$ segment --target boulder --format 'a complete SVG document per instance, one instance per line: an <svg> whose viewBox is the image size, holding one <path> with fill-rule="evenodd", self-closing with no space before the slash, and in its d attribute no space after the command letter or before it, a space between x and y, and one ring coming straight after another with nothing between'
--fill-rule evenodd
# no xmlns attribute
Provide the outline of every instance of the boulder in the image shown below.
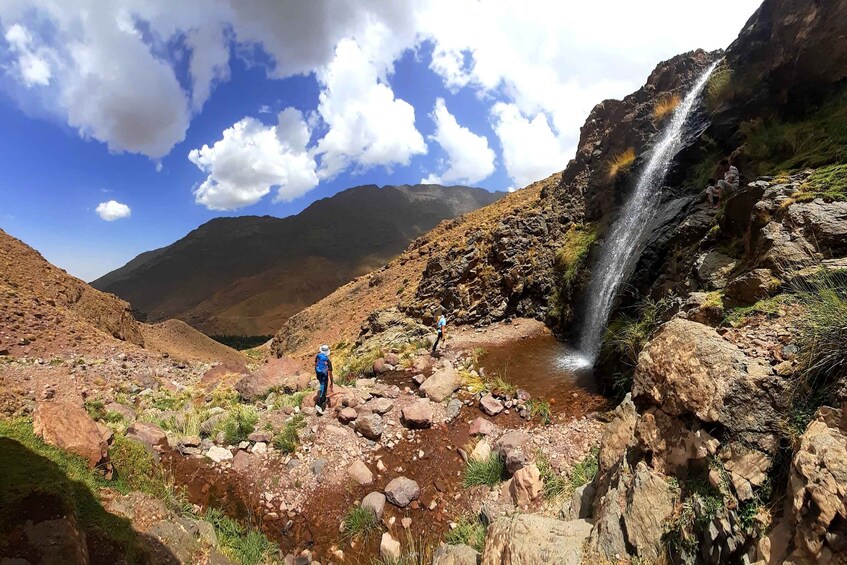
<svg viewBox="0 0 847 565"><path fill-rule="evenodd" d="M736 261L732 258L716 250L712 250L699 256L695 262L695 267L697 278L710 290L716 290L724 288L727 284L728 276L735 267Z"/></svg>
<svg viewBox="0 0 847 565"><path fill-rule="evenodd" d="M381 520L384 512L384 508L386 500L386 496L382 493L378 492L372 492L364 497L360 505L363 508L371 509L379 521Z"/></svg>
<svg viewBox="0 0 847 565"><path fill-rule="evenodd" d="M356 409L351 407L345 407L338 412L338 420L342 423L346 424L357 419L358 415Z"/></svg>
<svg viewBox="0 0 847 565"><path fill-rule="evenodd" d="M244 400L251 402L265 397L274 390L284 390L288 393L306 389L313 374L303 370L298 362L286 357L279 357L271 360L262 365L252 373L243 377L236 383L235 388Z"/></svg>
<svg viewBox="0 0 847 565"><path fill-rule="evenodd" d="M504 408L503 403L490 394L487 394L480 399L479 405L481 410L489 416L495 416L501 412Z"/></svg>
<svg viewBox="0 0 847 565"><path fill-rule="evenodd" d="M358 485L367 485L373 483L373 475L372 473L365 463L360 460L356 460L348 467L347 472L348 476L354 480Z"/></svg>
<svg viewBox="0 0 847 565"><path fill-rule="evenodd" d="M255 456L248 452L243 450L238 450L232 460L232 466L233 470L240 472L246 471L255 465Z"/></svg>
<svg viewBox="0 0 847 565"><path fill-rule="evenodd" d="M525 446L531 439L527 433L515 430L506 433L495 443L497 451L504 462L508 473L512 475L525 466L527 460L527 456L525 452Z"/></svg>
<svg viewBox="0 0 847 565"><path fill-rule="evenodd" d="M25 524L24 531L25 540L19 540L18 543L30 548L27 555L32 561L21 558L4 558L0 559L4 565L27 565L31 563L82 565L90 563L86 535L75 516L71 515L34 523L28 520ZM13 549L11 555L15 554Z"/></svg>
<svg viewBox="0 0 847 565"><path fill-rule="evenodd" d="M719 423L734 432L778 433L781 414L785 412L788 395L785 390L786 382L774 375L770 365L756 358L749 357L737 347L726 340L712 328L692 321L676 318L665 324L640 354L634 378L633 397L660 406L665 413L671 416L692 414L704 422Z"/></svg>
<svg viewBox="0 0 847 565"><path fill-rule="evenodd" d="M83 407L74 404L61 402L39 402L33 413L33 430L35 434L49 444L83 457L92 469L100 465L108 464L108 445L104 440L96 422L91 418Z"/></svg>
<svg viewBox="0 0 847 565"><path fill-rule="evenodd" d="M469 456L470 459L474 461L487 461L490 457L492 452L490 444L484 439L483 439L478 442Z"/></svg>
<svg viewBox="0 0 847 565"><path fill-rule="evenodd" d="M813 241L826 258L847 256L847 202L837 201L827 203L821 200L815 200L810 202L796 203L790 206L788 210L788 219L793 229L801 231L807 241Z"/></svg>
<svg viewBox="0 0 847 565"><path fill-rule="evenodd" d="M386 496L387 500L396 506L404 508L420 496L420 489L417 482L402 476L396 478L389 482L384 491Z"/></svg>
<svg viewBox="0 0 847 565"><path fill-rule="evenodd" d="M372 365L372 372L375 374L380 374L384 373L388 371L386 360L381 357L375 360Z"/></svg>
<svg viewBox="0 0 847 565"><path fill-rule="evenodd" d="M487 436L496 433L497 429L497 426L488 420L481 417L477 417L472 422L469 429L469 435L483 435Z"/></svg>
<svg viewBox="0 0 847 565"><path fill-rule="evenodd" d="M456 419L459 415L461 411L463 405L462 401L456 398L452 398L448 403L446 410L445 417L447 422L451 422Z"/></svg>
<svg viewBox="0 0 847 565"><path fill-rule="evenodd" d="M389 532L383 532L380 543L380 557L387 562L395 562L399 560L401 555L401 546L399 542L393 538Z"/></svg>
<svg viewBox="0 0 847 565"><path fill-rule="evenodd" d="M535 464L531 464L518 470L510 481L509 492L516 506L521 507L527 506L540 495L543 488L543 482L541 479L540 472Z"/></svg>
<svg viewBox="0 0 847 565"><path fill-rule="evenodd" d="M392 410L394 406L394 402L388 398L376 398L368 404L368 408L373 412L377 414L383 415Z"/></svg>
<svg viewBox="0 0 847 565"><path fill-rule="evenodd" d="M637 464L627 498L627 505L623 515L628 541L635 549L638 556L649 562L656 562L662 552L662 537L666 523L674 511L675 496L670 486L664 477L650 470L643 460Z"/></svg>
<svg viewBox="0 0 847 565"><path fill-rule="evenodd" d="M531 565L543 563L562 565L578 565L582 563L583 546L591 531L591 524L585 520L563 521L531 514L518 514L513 516L498 518L488 529L481 561L482 565Z"/></svg>
<svg viewBox="0 0 847 565"><path fill-rule="evenodd" d="M746 272L731 280L725 287L724 296L729 307L751 305L778 292L781 282L772 273L769 269L761 268Z"/></svg>
<svg viewBox="0 0 847 565"><path fill-rule="evenodd" d="M569 500L564 503L559 515L565 520L586 519L591 517L593 509L593 502L596 491L593 483L588 483L575 489L574 490Z"/></svg>
<svg viewBox="0 0 847 565"><path fill-rule="evenodd" d="M403 408L401 413L404 424L408 427L418 429L431 427L433 420L433 411L430 399L420 399L409 405Z"/></svg>
<svg viewBox="0 0 847 565"><path fill-rule="evenodd" d="M382 418L376 414L371 413L367 414L361 415L356 419L355 428L361 435L370 440L377 441L381 437L383 430Z"/></svg>
<svg viewBox="0 0 847 565"><path fill-rule="evenodd" d="M480 557L479 553L471 547L463 544L455 545L450 545L444 544L437 549L433 557L432 565L477 565Z"/></svg>
<svg viewBox="0 0 847 565"><path fill-rule="evenodd" d="M126 436L145 444L149 448L155 450L164 446L167 442L167 435L163 430L154 424L136 421L127 428Z"/></svg>
<svg viewBox="0 0 847 565"><path fill-rule="evenodd" d="M605 428L601 437L598 460L600 474L606 474L614 468L625 453L628 446L634 442L634 433L638 417L635 407L631 399L629 392L622 402L613 411L614 416L612 420Z"/></svg>
<svg viewBox="0 0 847 565"><path fill-rule="evenodd" d="M431 400L437 402L442 402L453 394L462 384L461 378L455 369L449 366L435 372L421 385L420 390Z"/></svg>
<svg viewBox="0 0 847 565"><path fill-rule="evenodd" d="M205 453L206 457L217 463L220 463L224 461L228 461L233 459L233 456L230 450L219 446L213 446Z"/></svg>

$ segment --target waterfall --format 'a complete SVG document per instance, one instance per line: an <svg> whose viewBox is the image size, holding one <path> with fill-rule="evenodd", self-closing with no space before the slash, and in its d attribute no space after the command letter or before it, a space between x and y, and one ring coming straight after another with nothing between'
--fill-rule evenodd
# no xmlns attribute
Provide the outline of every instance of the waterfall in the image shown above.
<svg viewBox="0 0 847 565"><path fill-rule="evenodd" d="M648 162L640 173L636 187L623 208L617 221L608 235L601 251L602 255L592 271L592 279L588 290L582 331L579 342L580 355L572 360L573 365L592 365L599 351L602 338L617 292L636 263L643 249L647 228L654 216L660 199L662 186L673 159L684 145L684 126L711 74L718 63L716 62L705 71L685 98L675 110L659 141L650 150Z"/></svg>

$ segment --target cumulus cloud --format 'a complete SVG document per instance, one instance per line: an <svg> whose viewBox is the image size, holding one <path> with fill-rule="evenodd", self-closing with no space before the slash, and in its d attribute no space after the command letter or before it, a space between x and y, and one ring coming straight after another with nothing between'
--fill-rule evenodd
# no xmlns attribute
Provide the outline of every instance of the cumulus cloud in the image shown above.
<svg viewBox="0 0 847 565"><path fill-rule="evenodd" d="M103 220L110 222L120 219L129 217L131 213L130 207L125 204L110 199L109 201L100 203L96 208L95 211Z"/></svg>
<svg viewBox="0 0 847 565"><path fill-rule="evenodd" d="M357 43L351 40L344 40L339 43L334 60L317 74L322 87L317 111L329 128L327 133L318 143L317 152L321 157L321 177L331 179L354 162L361 170L377 165L407 165L413 155L426 153L427 148L422 136L415 126L415 109L408 103L395 97L391 88L379 75L379 70Z"/></svg>
<svg viewBox="0 0 847 565"><path fill-rule="evenodd" d="M270 193L273 188L277 188L276 200L287 201L302 195L318 184L315 161L307 149L310 138L310 131L300 112L293 108L287 108L278 115L278 123L274 126L267 126L254 118L246 117L224 131L221 139L213 145L191 150L187 158L206 174L207 178L194 191L196 202L212 210L234 210L254 204Z"/></svg>
<svg viewBox="0 0 847 565"><path fill-rule="evenodd" d="M475 134L465 127L459 125L456 119L448 110L444 99L438 98L431 116L436 125L436 132L428 138L439 144L447 154L447 169L440 173L432 173L421 182L434 184L459 182L470 184L478 182L488 177L495 171L495 153L489 146L487 137Z"/></svg>
<svg viewBox="0 0 847 565"><path fill-rule="evenodd" d="M30 32L23 25L15 24L8 28L4 37L9 46L9 50L17 56L13 66L23 84L28 88L35 86L45 86L49 84L52 77L52 72L50 64L50 60L53 56L49 49L36 46Z"/></svg>

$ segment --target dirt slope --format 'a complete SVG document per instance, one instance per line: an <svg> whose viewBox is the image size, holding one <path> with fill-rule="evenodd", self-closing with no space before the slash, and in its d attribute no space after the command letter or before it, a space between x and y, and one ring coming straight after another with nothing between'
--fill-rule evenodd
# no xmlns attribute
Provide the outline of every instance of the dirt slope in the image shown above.
<svg viewBox="0 0 847 565"><path fill-rule="evenodd" d="M113 293L127 300L151 322L176 317L209 334L269 334L278 329L287 317L308 306L352 279L379 267L398 255L414 239L434 227L441 221L478 208L496 200L504 194L474 188L427 185L378 187L369 185L353 188L314 203L298 215L286 218L260 217L218 218L201 226L170 246L142 254L123 267L93 282L91 286Z"/></svg>
<svg viewBox="0 0 847 565"><path fill-rule="evenodd" d="M224 363L232 365L243 365L246 361L245 355L212 339L183 322L179 320L168 320L157 324L142 324L142 332L145 342L145 347L150 350L166 353L178 359L207 363Z"/></svg>

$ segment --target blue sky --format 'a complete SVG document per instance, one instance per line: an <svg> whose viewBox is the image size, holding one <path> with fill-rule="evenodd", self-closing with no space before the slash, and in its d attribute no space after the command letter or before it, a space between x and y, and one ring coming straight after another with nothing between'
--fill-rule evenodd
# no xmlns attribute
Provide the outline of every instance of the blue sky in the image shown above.
<svg viewBox="0 0 847 565"><path fill-rule="evenodd" d="M754 0L713 2L706 13L666 0L624 6L612 0L573 3L538 0L521 3L423 0L406 3L383 1L298 2L201 0L175 4L160 0L101 1L5 0L0 6L0 145L0 227L41 251L48 260L89 281L147 250L169 244L215 216L244 214L286 216L352 185L433 182L476 185L495 191L519 187L564 168L574 151L582 123L594 103L636 90L658 61L690 49L726 47L759 3Z"/></svg>

